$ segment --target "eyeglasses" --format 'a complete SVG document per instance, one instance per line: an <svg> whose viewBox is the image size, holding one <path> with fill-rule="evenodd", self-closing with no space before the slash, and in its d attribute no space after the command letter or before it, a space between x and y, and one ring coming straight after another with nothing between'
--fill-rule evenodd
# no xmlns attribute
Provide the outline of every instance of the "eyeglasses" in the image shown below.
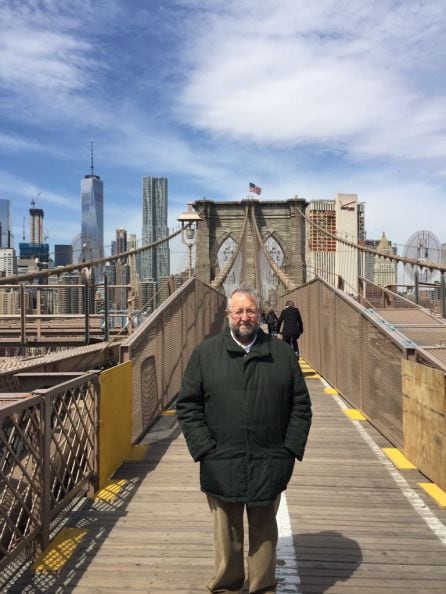
<svg viewBox="0 0 446 594"><path fill-rule="evenodd" d="M232 317L235 318L240 318L245 314L250 318L256 318L258 314L258 310L248 308L246 309L241 309L241 308L234 311L230 310L228 310Z"/></svg>

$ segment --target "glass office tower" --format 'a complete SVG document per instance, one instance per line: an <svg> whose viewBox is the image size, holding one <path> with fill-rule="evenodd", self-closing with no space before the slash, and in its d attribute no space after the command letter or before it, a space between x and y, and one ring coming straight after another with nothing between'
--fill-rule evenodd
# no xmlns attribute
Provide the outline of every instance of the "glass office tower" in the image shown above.
<svg viewBox="0 0 446 594"><path fill-rule="evenodd" d="M103 229L104 225L103 208L103 183L98 175L95 175L92 168L91 174L85 176L81 181L82 218L81 229L81 247L80 260L84 259L87 261L104 257L104 246Z"/></svg>
<svg viewBox="0 0 446 594"><path fill-rule="evenodd" d="M6 199L0 199L0 248L14 248L14 241L12 233L11 222L11 215L10 200Z"/></svg>
<svg viewBox="0 0 446 594"><path fill-rule="evenodd" d="M143 216L142 239L142 246L147 245L167 236L169 232L167 222L168 198L167 178L163 177L142 177ZM160 278L168 276L170 272L170 250L167 242L141 254L141 276L142 280L150 280L159 281Z"/></svg>

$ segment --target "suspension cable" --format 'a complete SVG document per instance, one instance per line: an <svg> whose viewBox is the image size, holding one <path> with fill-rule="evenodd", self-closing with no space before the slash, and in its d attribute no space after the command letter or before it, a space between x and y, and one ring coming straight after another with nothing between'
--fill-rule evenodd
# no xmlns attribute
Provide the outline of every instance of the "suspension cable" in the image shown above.
<svg viewBox="0 0 446 594"><path fill-rule="evenodd" d="M84 269L89 268L122 258L126 258L156 247L161 244L170 240L180 234L184 230L181 228L167 236L147 245L136 248L117 254L76 264L72 264L55 268L19 275L4 277L0 277L0 285L9 284L16 284L28 280L32 280L38 278L45 278L54 275L58 275ZM184 229L188 228L190 224L184 226Z"/></svg>
<svg viewBox="0 0 446 594"><path fill-rule="evenodd" d="M246 210L241 232L231 257L221 272L218 273L215 278L210 284L210 286L216 289L220 289L226 280L234 264L239 253L241 244L245 236L248 218L249 210L249 205Z"/></svg>
<svg viewBox="0 0 446 594"><path fill-rule="evenodd" d="M274 273L280 280L287 290L291 290L296 288L297 286L294 282L290 280L288 276L283 272L274 260L271 255L266 248L265 243L264 243L259 229L257 223L253 207L250 211L252 227L255 233L258 243Z"/></svg>
<svg viewBox="0 0 446 594"><path fill-rule="evenodd" d="M297 209L297 211L304 220L327 236L346 245L347 246L355 248L362 252L367 253L406 264L410 264L414 266L418 266L420 268L427 268L431 270L436 270L442 272L446 272L446 265L435 264L433 262L404 257L392 254L385 253L356 243L331 233L307 217L304 212Z"/></svg>

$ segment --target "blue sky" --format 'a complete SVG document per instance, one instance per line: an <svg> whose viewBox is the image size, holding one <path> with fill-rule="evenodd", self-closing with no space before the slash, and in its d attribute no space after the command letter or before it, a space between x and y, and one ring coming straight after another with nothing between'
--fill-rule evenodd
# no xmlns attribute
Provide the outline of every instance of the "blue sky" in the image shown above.
<svg viewBox="0 0 446 594"><path fill-rule="evenodd" d="M166 176L169 181L170 227L189 202L203 196L216 200L239 200L245 197L250 180L263 188L261 199L286 199L297 195L308 200L334 198L337 192L356 193L366 204L366 226L368 238L380 238L382 231L401 247L415 230L428 229L446 243L446 0L413 1L382 0L320 1L296 0L174 0L163 2L136 0L4 0L0 5L0 197L12 200L16 246L21 239L23 215L27 218L31 199L41 192L36 205L45 210L45 226L51 243L69 243L80 230L80 178L89 171L91 138L95 147L95 171L104 180L106 244L110 243L118 226L141 236L141 176Z"/></svg>

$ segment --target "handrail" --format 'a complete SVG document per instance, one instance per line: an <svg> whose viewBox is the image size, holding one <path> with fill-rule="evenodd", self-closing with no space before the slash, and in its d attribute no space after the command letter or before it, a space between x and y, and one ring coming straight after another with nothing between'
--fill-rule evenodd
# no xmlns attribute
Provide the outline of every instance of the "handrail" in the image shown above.
<svg viewBox="0 0 446 594"><path fill-rule="evenodd" d="M37 389L0 408L0 445L2 452L0 463L0 474L2 478L0 493L0 571L5 568L27 550L35 556L47 547L53 525L57 517L80 491L85 491L95 482L97 474L97 447L96 443L98 394L99 390L98 372L88 372L46 389ZM37 382L46 381L39 376Z"/></svg>
<svg viewBox="0 0 446 594"><path fill-rule="evenodd" d="M0 278L0 285L20 283L27 280L34 279L44 278L55 275L59 275L68 272L72 272L78 270L88 269L92 267L104 264L111 261L142 253L172 239L181 233L184 229L179 229L173 233L150 244L129 250L125 252L88 261L76 264L72 264L51 269L34 272L21 275L9 276ZM191 225L184 226L185 229Z"/></svg>

